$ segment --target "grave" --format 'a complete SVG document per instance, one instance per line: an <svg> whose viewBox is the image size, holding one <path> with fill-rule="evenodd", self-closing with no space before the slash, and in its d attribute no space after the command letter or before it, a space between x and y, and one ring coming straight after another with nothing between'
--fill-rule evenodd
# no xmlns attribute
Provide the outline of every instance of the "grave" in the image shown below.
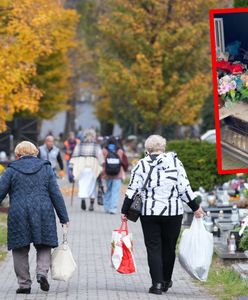
<svg viewBox="0 0 248 300"><path fill-rule="evenodd" d="M240 252L236 251L235 253L229 253L227 245L226 245L221 242L216 242L218 243L215 243L214 249L219 258L224 262L222 263L227 263L229 264L234 262L239 261L247 260L247 258L244 252Z"/></svg>
<svg viewBox="0 0 248 300"><path fill-rule="evenodd" d="M246 280L248 279L248 263L235 263L237 264L233 264L232 267L236 272L240 275L241 279Z"/></svg>

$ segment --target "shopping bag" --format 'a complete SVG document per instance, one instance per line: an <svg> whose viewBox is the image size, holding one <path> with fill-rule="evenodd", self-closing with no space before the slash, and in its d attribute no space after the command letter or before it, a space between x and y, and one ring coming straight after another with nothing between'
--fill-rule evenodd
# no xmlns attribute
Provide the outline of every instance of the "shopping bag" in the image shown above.
<svg viewBox="0 0 248 300"><path fill-rule="evenodd" d="M74 260L73 256L67 241L67 230L64 229L63 238L63 243L56 248L55 248L52 254L51 271L52 279L62 281L68 281L71 277L76 269L76 264Z"/></svg>
<svg viewBox="0 0 248 300"><path fill-rule="evenodd" d="M182 266L192 277L201 281L206 281L208 276L208 272L211 264L213 252L213 235L206 230L203 222L203 218L195 218L195 216L189 229L185 229L182 234L181 239L179 246L179 261Z"/></svg>
<svg viewBox="0 0 248 300"><path fill-rule="evenodd" d="M112 235L111 250L111 259L112 265L117 272L124 274L128 274L135 273L136 271L136 267L133 252L133 245L132 234L128 232L127 221L123 220L121 225L119 229L113 231Z"/></svg>

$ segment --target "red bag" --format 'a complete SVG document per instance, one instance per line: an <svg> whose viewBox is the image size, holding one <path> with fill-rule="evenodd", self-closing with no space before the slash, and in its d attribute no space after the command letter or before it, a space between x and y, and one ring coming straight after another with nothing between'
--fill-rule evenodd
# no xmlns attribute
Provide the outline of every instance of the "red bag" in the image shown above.
<svg viewBox="0 0 248 300"><path fill-rule="evenodd" d="M132 234L128 233L127 221L122 221L122 223L119 229L113 231L112 235L111 252L111 258L112 264L116 271L123 274L130 274L136 272L136 267L133 254L133 247Z"/></svg>

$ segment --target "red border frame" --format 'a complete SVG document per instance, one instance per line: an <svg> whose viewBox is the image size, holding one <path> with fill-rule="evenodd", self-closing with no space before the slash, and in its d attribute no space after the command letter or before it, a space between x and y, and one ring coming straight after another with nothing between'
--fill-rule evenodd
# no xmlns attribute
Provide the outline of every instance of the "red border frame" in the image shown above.
<svg viewBox="0 0 248 300"><path fill-rule="evenodd" d="M220 125L219 116L218 101L217 80L216 71L216 53L215 48L214 25L214 14L233 13L248 12L248 8L227 8L225 9L213 9L209 11L210 33L211 46L212 60L212 78L213 82L214 104L215 125L216 133L216 146L217 160L217 164L218 174L229 174L244 173L248 173L248 168L225 170L222 169L222 157L221 148Z"/></svg>

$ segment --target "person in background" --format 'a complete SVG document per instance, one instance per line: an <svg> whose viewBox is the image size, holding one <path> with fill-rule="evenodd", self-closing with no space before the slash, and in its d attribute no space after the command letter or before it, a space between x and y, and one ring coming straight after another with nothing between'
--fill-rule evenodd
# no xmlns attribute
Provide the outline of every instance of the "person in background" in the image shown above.
<svg viewBox="0 0 248 300"><path fill-rule="evenodd" d="M59 175L60 177L64 177L64 166L60 150L59 148L55 146L54 139L55 138L51 135L48 135L45 139L45 141L43 145L39 147L39 152L38 157L44 160L48 160L51 164L54 171L55 173L56 171L57 165L59 165L60 170Z"/></svg>
<svg viewBox="0 0 248 300"><path fill-rule="evenodd" d="M77 144L73 152L70 162L70 166L73 177L74 178L70 181L74 180L78 181L79 189L78 196L81 200L81 209L86 211L86 199L90 199L90 204L89 211L94 211L94 204L96 196L96 190L97 180L102 171L102 167L104 160L100 146L96 142L96 134L95 130L91 129L87 129L84 133L83 140L80 144Z"/></svg>
<svg viewBox="0 0 248 300"><path fill-rule="evenodd" d="M49 161L45 161L37 158L38 150L35 145L27 141L23 141L15 147L16 160L10 164L0 179L0 204L8 193L10 198L10 203L8 219L8 250L12 250L14 264L14 268L18 281L19 287L16 292L18 294L30 294L32 281L29 270L29 256L30 244L33 243L37 252L37 260L36 277L42 291L49 291L49 284L47 279L47 275L51 264L51 249L58 246L58 241L54 208L62 226L68 226L69 220L64 200L57 183L56 178Z"/></svg>
<svg viewBox="0 0 248 300"><path fill-rule="evenodd" d="M128 171L129 164L128 157L124 149L123 143L121 138L119 137L117 138L116 139L117 143L117 147L123 150L122 165L125 173L126 172Z"/></svg>
<svg viewBox="0 0 248 300"><path fill-rule="evenodd" d="M74 150L76 146L76 145L80 143L80 140L76 138L74 132L69 132L68 137L64 142L65 155L65 159L67 168L67 173L69 180L71 176L70 171L70 170L69 166L71 157Z"/></svg>
<svg viewBox="0 0 248 300"><path fill-rule="evenodd" d="M84 134L82 127L80 126L79 126L77 131L76 132L76 138L80 140L82 143Z"/></svg>
<svg viewBox="0 0 248 300"><path fill-rule="evenodd" d="M103 153L105 160L103 173L102 178L105 179L107 188L106 192L104 196L104 209L106 213L114 214L116 213L120 195L120 190L122 181L125 177L125 173L124 169L127 169L128 165L127 158L126 156L124 160L124 152L119 146L116 138L112 136L107 140L104 148L103 149Z"/></svg>
<svg viewBox="0 0 248 300"><path fill-rule="evenodd" d="M143 204L141 216L141 221L146 249L147 249L148 262L152 283L149 293L160 295L168 290L172 285L172 276L175 259L175 252L177 240L180 232L183 213L183 201L194 211L195 217L202 217L204 212L195 201L195 195L191 188L183 165L174 152L169 152L165 153L166 141L162 136L156 135L151 135L145 142L145 149L148 155L139 161L132 171L130 181L122 208L122 217L124 220L132 203L132 199L136 191L141 189L150 171L150 177L143 196Z"/></svg>

